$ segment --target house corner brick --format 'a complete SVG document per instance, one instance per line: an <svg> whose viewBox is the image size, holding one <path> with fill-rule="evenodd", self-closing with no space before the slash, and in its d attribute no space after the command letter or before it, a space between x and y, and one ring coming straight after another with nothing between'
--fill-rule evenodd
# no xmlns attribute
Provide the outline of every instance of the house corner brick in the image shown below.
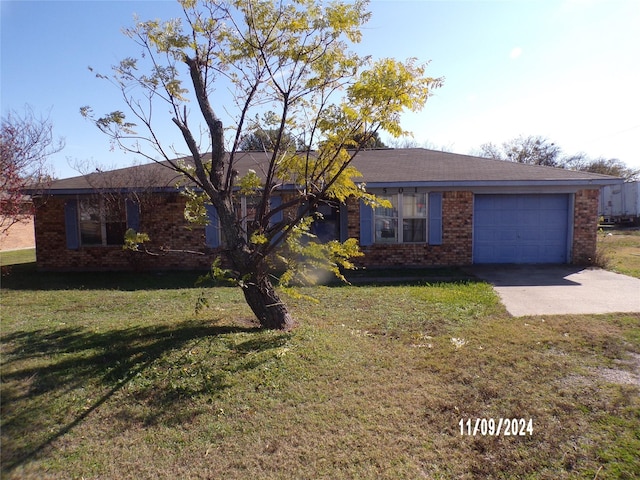
<svg viewBox="0 0 640 480"><path fill-rule="evenodd" d="M587 189L578 191L574 197L573 234L572 256L571 261L573 264L584 265L593 264L596 258L598 219L599 189Z"/></svg>

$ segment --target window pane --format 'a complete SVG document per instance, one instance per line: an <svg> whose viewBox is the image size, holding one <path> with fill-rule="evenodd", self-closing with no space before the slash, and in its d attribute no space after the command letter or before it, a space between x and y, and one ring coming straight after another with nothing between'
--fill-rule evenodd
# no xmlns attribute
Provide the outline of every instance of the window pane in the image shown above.
<svg viewBox="0 0 640 480"><path fill-rule="evenodd" d="M238 201L237 201L233 203L234 206L234 210L236 215L236 219L240 222L242 221L242 216L243 218L241 203Z"/></svg>
<svg viewBox="0 0 640 480"><path fill-rule="evenodd" d="M375 241L378 243L397 243L397 219L390 218L376 217L375 228Z"/></svg>
<svg viewBox="0 0 640 480"><path fill-rule="evenodd" d="M84 245L102 245L101 226L99 222L81 222L80 226L81 242Z"/></svg>
<svg viewBox="0 0 640 480"><path fill-rule="evenodd" d="M427 213L426 202L426 193L414 193L412 194L404 194L403 199L403 214L404 218L421 217L426 217Z"/></svg>
<svg viewBox="0 0 640 480"><path fill-rule="evenodd" d="M80 222L100 222L100 213L99 202L95 200L84 199L79 202L79 206Z"/></svg>
<svg viewBox="0 0 640 480"><path fill-rule="evenodd" d="M403 242L407 243L418 242L426 242L426 219L405 219L403 222Z"/></svg>
<svg viewBox="0 0 640 480"><path fill-rule="evenodd" d="M246 218L249 222L255 220L258 210L259 199L255 198L250 198L250 197L246 199Z"/></svg>
<svg viewBox="0 0 640 480"><path fill-rule="evenodd" d="M126 230L126 222L110 222L106 224L107 245L120 245L124 244L124 237Z"/></svg>
<svg viewBox="0 0 640 480"><path fill-rule="evenodd" d="M124 235L126 231L126 213L123 202L116 199L109 201L110 199L104 199L105 216L106 244L109 245L122 245L124 242Z"/></svg>
<svg viewBox="0 0 640 480"><path fill-rule="evenodd" d="M398 239L398 220L397 195L382 195L378 197L384 199L392 203L392 208L387 208L379 207L375 209L375 243L397 243Z"/></svg>
<svg viewBox="0 0 640 480"><path fill-rule="evenodd" d="M98 245L102 244L101 226L100 219L100 210L99 201L96 199L84 199L79 202L79 213L80 229L81 243L84 245Z"/></svg>
<svg viewBox="0 0 640 480"><path fill-rule="evenodd" d="M124 203L119 203L111 201L105 201L105 222L121 222L126 221L126 212L124 207Z"/></svg>
<svg viewBox="0 0 640 480"><path fill-rule="evenodd" d="M122 245L124 242L124 236L126 229L126 212L124 207L124 203L117 200L102 198L86 198L79 201L79 216L81 244L86 245Z"/></svg>
<svg viewBox="0 0 640 480"><path fill-rule="evenodd" d="M327 204L321 204L314 210L322 216L316 217L315 218L311 226L311 232L316 235L319 242L324 243L339 239L339 207Z"/></svg>
<svg viewBox="0 0 640 480"><path fill-rule="evenodd" d="M376 216L397 218L398 214L397 205L397 195L379 195L378 198L389 201L392 205L392 208L377 207L375 210L375 214Z"/></svg>
<svg viewBox="0 0 640 480"><path fill-rule="evenodd" d="M251 221L255 220L257 213L257 208L259 204L260 199L255 197L244 197L244 199L240 198L236 199L234 203L234 208L236 215L237 220L240 222ZM244 204L244 210L243 207L243 202Z"/></svg>

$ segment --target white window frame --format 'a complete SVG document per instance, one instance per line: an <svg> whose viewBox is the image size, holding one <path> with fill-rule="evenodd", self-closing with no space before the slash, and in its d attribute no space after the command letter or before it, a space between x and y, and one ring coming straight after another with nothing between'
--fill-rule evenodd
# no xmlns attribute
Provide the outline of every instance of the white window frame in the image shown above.
<svg viewBox="0 0 640 480"><path fill-rule="evenodd" d="M406 192L400 191L397 193L384 193L376 194L380 197L394 197L396 205L396 216L380 215L380 211L387 210L379 207L374 209L373 227L374 229L373 236L374 244L384 245L392 244L396 245L401 244L407 245L416 244L427 244L429 239L429 193L419 191L411 192ZM404 236L404 226L405 220L417 220L424 220L425 225L423 241L405 241ZM406 195L417 195L424 195L424 216L411 216L405 215L404 200ZM382 241L382 234L378 235L378 225L381 218L388 218L395 219L395 236L390 240Z"/></svg>
<svg viewBox="0 0 640 480"><path fill-rule="evenodd" d="M107 233L107 209L104 198L100 197L97 198L93 197L78 198L77 216L78 220L78 228L80 240L80 245L86 247L115 246L124 245L124 237L120 243L107 243L108 236ZM98 202L98 211L101 242L99 243L87 243L82 240L82 226L84 222L82 218L83 209L82 202L88 202L92 203L96 201ZM125 230L127 221L126 213L126 209L124 209L124 216Z"/></svg>
<svg viewBox="0 0 640 480"><path fill-rule="evenodd" d="M256 206L259 201L259 197L248 197L244 195L240 197L240 212L236 211L236 215L240 215L239 219L240 219L243 232L246 240L247 233L248 211L248 207L249 203L254 203L248 200L255 198L256 200Z"/></svg>

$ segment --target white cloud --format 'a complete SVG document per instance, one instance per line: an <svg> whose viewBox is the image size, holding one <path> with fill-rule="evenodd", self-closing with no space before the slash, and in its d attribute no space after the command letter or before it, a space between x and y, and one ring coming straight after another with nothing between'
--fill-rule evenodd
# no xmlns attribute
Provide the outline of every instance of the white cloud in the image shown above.
<svg viewBox="0 0 640 480"><path fill-rule="evenodd" d="M522 54L523 52L522 48L518 47L514 47L511 51L509 56L510 56L511 59L515 59L519 58Z"/></svg>

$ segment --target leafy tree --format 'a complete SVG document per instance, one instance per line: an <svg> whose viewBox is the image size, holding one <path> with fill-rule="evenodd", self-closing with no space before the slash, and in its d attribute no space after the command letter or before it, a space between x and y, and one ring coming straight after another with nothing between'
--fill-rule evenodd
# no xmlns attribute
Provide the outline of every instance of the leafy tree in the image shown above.
<svg viewBox="0 0 640 480"><path fill-rule="evenodd" d="M239 146L239 150L248 151L257 151L272 152L275 146L275 144L279 136L279 129L272 129L264 130L257 130L251 133L242 139ZM291 145L295 145L290 136L285 134L282 139L284 144Z"/></svg>
<svg viewBox="0 0 640 480"><path fill-rule="evenodd" d="M296 150L298 146L303 147L301 139L295 139L293 134L285 127L282 131L280 118L274 111L268 111L260 117L257 114L255 119L250 123L245 133L240 140L238 150L247 151L252 151L273 152L278 142L280 150L291 151Z"/></svg>
<svg viewBox="0 0 640 480"><path fill-rule="evenodd" d="M591 158L584 153L579 153L572 155L564 155L561 148L554 143L541 136L520 136L503 143L500 147L490 142L480 146L480 155L489 158L528 164L541 165L580 171L609 175L623 178L628 181L634 180L640 175L640 171L629 168L626 164L618 159L601 157L595 159Z"/></svg>
<svg viewBox="0 0 640 480"><path fill-rule="evenodd" d="M353 141L359 146L363 149L381 149L388 148L386 144L382 141L379 135L379 132L375 131L371 136L365 132L361 133L356 133L354 136Z"/></svg>
<svg viewBox="0 0 640 480"><path fill-rule="evenodd" d="M571 156L566 159L567 168L576 170L613 176L623 178L627 181L632 181L637 180L640 174L640 170L629 168L625 163L618 159L614 158L607 158L601 157L592 159L581 153Z"/></svg>
<svg viewBox="0 0 640 480"><path fill-rule="evenodd" d="M492 143L481 144L480 151L481 156L496 159L526 164L556 167L562 167L561 156L561 149L556 145L545 138L540 136L520 136L516 138L505 142L501 146L497 146Z"/></svg>
<svg viewBox="0 0 640 480"><path fill-rule="evenodd" d="M291 329L296 323L272 286L269 260L284 249L293 254L279 259L290 268L281 279L285 283L295 277L293 267L300 267L300 256L306 256L310 265L327 267L338 274L341 267L350 267L349 258L359 253L356 241L320 243L310 238L310 225L319 205L354 197L376 205L377 199L351 180L358 175L351 162L366 143L383 129L395 137L405 134L399 119L402 111L422 109L432 89L440 85L442 80L425 76L425 67L412 58L403 62L387 58L375 61L355 54L348 46L361 40L361 28L368 20L367 1L271 0L257 2L242 0L180 0L184 15L183 19L140 21L126 32L145 52L140 59L128 58L115 65L110 75L97 74L119 87L133 120L118 110L97 118L88 106L80 110L120 146L153 160L162 159L197 187L189 190L188 215L203 222L206 203L216 207L228 259L233 267L228 272L243 290L246 301L264 328ZM256 129L250 120L268 108L272 111L268 127L276 129L268 135L271 146L259 173L251 171L239 177L235 166L244 138ZM177 162L175 147L163 144L157 132L158 102L171 111L171 120L182 134L190 160ZM233 206L239 195L249 195L256 201L255 215L250 219L239 219ZM297 185L296 195L287 196L279 207L272 207L269 198L284 183ZM218 109L215 102L221 102L221 91L234 91L234 99ZM297 153L291 148L288 135L300 140L306 149ZM188 99L196 100L198 113L193 116L187 107ZM198 142L200 124L204 125L206 144ZM219 111L225 111L232 118L225 124ZM137 133L141 126L147 134Z"/></svg>
<svg viewBox="0 0 640 480"><path fill-rule="evenodd" d="M279 135L279 130L274 128L270 129L263 129L259 128L252 132L241 140L239 150L248 151L259 151L272 152ZM370 135L363 133L356 133L353 138L354 146L358 146L362 149L375 149L388 148L386 144L381 140L377 131ZM282 143L286 146L300 150L304 150L307 148L302 141L296 142L290 134L285 133L282 137Z"/></svg>
<svg viewBox="0 0 640 480"><path fill-rule="evenodd" d="M11 226L25 219L32 214L32 210L26 207L24 189L33 188L51 179L50 173L45 162L50 155L59 151L64 147L63 139L53 140L52 125L48 118L36 117L31 109L27 107L23 116L12 111L2 118L0 130L0 234L6 233Z"/></svg>

